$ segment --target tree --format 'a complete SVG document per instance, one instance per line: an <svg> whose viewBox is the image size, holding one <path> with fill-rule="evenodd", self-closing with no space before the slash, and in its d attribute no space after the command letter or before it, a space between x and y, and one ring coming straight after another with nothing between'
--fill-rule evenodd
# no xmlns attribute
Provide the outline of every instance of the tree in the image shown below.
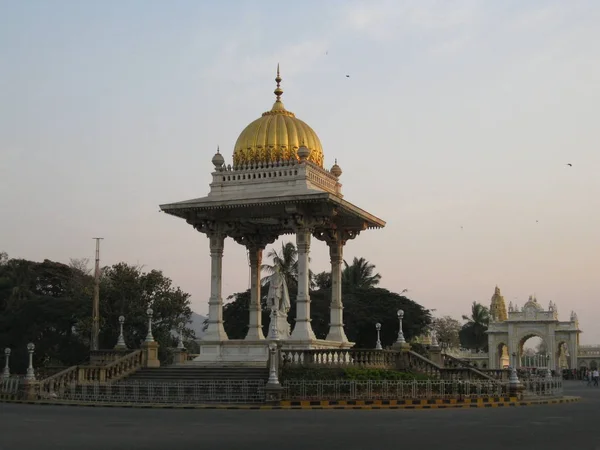
<svg viewBox="0 0 600 450"><path fill-rule="evenodd" d="M489 312L488 308L481 304L477 302L473 302L471 309L471 316L462 316L463 320L466 320L468 324L470 323L479 325L487 327L489 323Z"/></svg>
<svg viewBox="0 0 600 450"><path fill-rule="evenodd" d="M461 325L459 321L449 316L446 316L432 320L432 327L436 335L439 344L449 347L457 348L460 344L459 333L461 329Z"/></svg>
<svg viewBox="0 0 600 450"><path fill-rule="evenodd" d="M470 316L463 316L463 320L467 321L461 329L459 334L462 347L471 349L487 351L488 345L488 341L486 333L489 322L489 312L488 308L477 302L473 302Z"/></svg>
<svg viewBox="0 0 600 450"><path fill-rule="evenodd" d="M322 289L326 289L331 288L332 284L331 272L325 271L319 273L314 276L314 284L317 290Z"/></svg>
<svg viewBox="0 0 600 450"><path fill-rule="evenodd" d="M414 336L421 335L432 320L429 311L410 299L382 288L360 288L344 294L344 316L345 330L348 338L351 342L355 342L355 348L374 348L376 341L375 323L382 323L381 338L383 346L390 346L397 340L398 326L397 309L403 309L405 313L403 324L403 331L407 341ZM245 337L248 327L248 308L250 297L250 290L230 296L231 301L224 306L223 316L225 329L230 339L241 339ZM311 325L317 338L324 339L329 331L331 294L331 289L322 289L311 293ZM266 298L264 294L260 302L263 306L263 333L268 336L269 312L266 306ZM292 308L289 313L288 320L293 327L295 315L295 303L292 303Z"/></svg>
<svg viewBox="0 0 600 450"><path fill-rule="evenodd" d="M27 365L28 356L25 349L28 342L35 343L34 363L36 367L52 365L59 366L68 366L84 362L89 356L93 288L94 280L83 268L46 260L40 263L26 260L11 259L0 266L0 347L10 347L14 351L11 355L11 366L14 373L23 373ZM100 292L101 330L100 348L113 348L116 342L119 328L118 315L126 315L125 338L129 348L138 348L147 331L146 307L151 304L154 311L153 333L163 352L175 343L172 331L180 320L186 323L191 313L189 307L189 296L171 285L171 281L159 271L144 273L138 268L123 263L102 269ZM192 331L185 329L184 337L194 336Z"/></svg>
<svg viewBox="0 0 600 450"><path fill-rule="evenodd" d="M90 275L92 271L92 270L89 266L89 259L87 258L83 258L77 259L71 258L70 261L69 266L73 269L82 273L86 275Z"/></svg>
<svg viewBox="0 0 600 450"><path fill-rule="evenodd" d="M345 287L362 289L365 288L372 288L378 285L381 279L381 275L378 273L373 273L375 269L375 265L371 264L364 258L360 258L354 257L352 265L349 265L344 259L344 268L342 274L342 282Z"/></svg>
<svg viewBox="0 0 600 450"><path fill-rule="evenodd" d="M274 273L276 267L278 267L281 273L285 278L288 288L297 288L298 270L298 252L295 246L292 242L282 243L281 253L279 253L274 249L272 249L268 252L267 257L272 259L272 264L263 264L260 269L268 274L261 280L263 285L267 284L270 276Z"/></svg>

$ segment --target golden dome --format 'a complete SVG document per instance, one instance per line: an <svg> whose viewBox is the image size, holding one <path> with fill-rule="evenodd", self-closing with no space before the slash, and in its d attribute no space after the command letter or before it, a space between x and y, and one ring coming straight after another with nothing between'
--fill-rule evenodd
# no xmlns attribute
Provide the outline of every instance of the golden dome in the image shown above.
<svg viewBox="0 0 600 450"><path fill-rule="evenodd" d="M312 128L298 118L291 112L286 110L281 100L282 91L280 87L281 78L278 65L276 78L277 86L275 90L276 100L271 110L263 113L261 117L251 123L242 131L235 144L233 156L234 166L250 163L263 163L282 160L288 160L292 157L298 159L297 151L302 144L309 149L310 153L307 159L323 168L323 151L319 138Z"/></svg>

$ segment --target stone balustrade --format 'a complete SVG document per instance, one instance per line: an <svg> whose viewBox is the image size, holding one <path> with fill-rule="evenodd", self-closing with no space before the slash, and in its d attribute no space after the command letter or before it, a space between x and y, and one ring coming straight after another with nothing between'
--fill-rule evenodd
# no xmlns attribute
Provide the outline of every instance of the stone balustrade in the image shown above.
<svg viewBox="0 0 600 450"><path fill-rule="evenodd" d="M295 350L286 349L281 351L281 363L284 367L299 366L340 367L355 367L370 368L393 369L397 367L398 352L382 350L329 349Z"/></svg>
<svg viewBox="0 0 600 450"><path fill-rule="evenodd" d="M105 380L111 382L118 381L128 376L140 368L141 368L143 361L143 350L136 350L128 354L109 364L104 368L106 372L105 375Z"/></svg>
<svg viewBox="0 0 600 450"><path fill-rule="evenodd" d="M323 349L301 350L285 349L280 352L280 367L292 367L296 366L333 368L342 367L353 367L395 370L405 370L420 373L432 379L455 380L485 380L493 383L507 378L506 371L497 371L493 373L487 373L476 368L462 365L459 360L454 359L456 364L451 367L442 367L425 357L412 351L379 350L343 349Z"/></svg>
<svg viewBox="0 0 600 450"><path fill-rule="evenodd" d="M73 383L83 384L88 383L97 383L114 382L123 379L143 366L143 350L136 350L125 354L121 353L121 357L104 366L94 365L85 365L73 366L39 382L38 388L40 397L44 398L50 396L54 393L63 391L65 387Z"/></svg>
<svg viewBox="0 0 600 450"><path fill-rule="evenodd" d="M39 382L39 388L40 395L45 396L44 394L48 394L59 391L69 384L78 381L79 366L72 366L47 378Z"/></svg>
<svg viewBox="0 0 600 450"><path fill-rule="evenodd" d="M219 171L213 172L213 184L225 187L259 183L263 183L267 178L271 181L296 181L307 180L314 185L324 190L341 196L341 185L336 177L328 171L309 161L301 163L294 159L264 163L260 163L244 164L237 167L228 166Z"/></svg>
<svg viewBox="0 0 600 450"><path fill-rule="evenodd" d="M432 379L442 379L442 368L434 363L428 359L419 354L412 351L404 352L403 360L404 358L404 365L406 369L424 374L425 375Z"/></svg>

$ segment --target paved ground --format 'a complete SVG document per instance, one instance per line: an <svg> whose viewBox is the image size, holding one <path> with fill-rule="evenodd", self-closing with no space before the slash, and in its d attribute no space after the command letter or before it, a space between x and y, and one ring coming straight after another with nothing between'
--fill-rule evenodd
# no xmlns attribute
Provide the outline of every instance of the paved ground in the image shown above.
<svg viewBox="0 0 600 450"><path fill-rule="evenodd" d="M307 410L281 411L225 410L164 410L21 405L15 404L0 404L0 450L36 450L41 449L76 450L169 450L205 449L216 450L271 450L294 450L298 449L325 450L343 449L377 450L391 448L465 449L600 450L600 388L587 388L582 382L566 382L565 394L583 396L580 403L498 409L419 410Z"/></svg>

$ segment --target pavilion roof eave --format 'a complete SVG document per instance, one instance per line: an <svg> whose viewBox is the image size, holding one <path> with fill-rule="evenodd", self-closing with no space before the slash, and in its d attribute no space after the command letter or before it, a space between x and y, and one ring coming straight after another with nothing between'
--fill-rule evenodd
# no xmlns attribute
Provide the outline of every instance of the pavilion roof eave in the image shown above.
<svg viewBox="0 0 600 450"><path fill-rule="evenodd" d="M386 224L386 222L351 203L335 195L325 192L317 192L313 193L304 193L300 195L296 195L292 194L228 199L205 197L184 201L159 205L161 211L177 217L184 218L186 213L190 211L221 209L231 209L256 207L263 205L286 204L322 202L330 202L343 209L347 212L364 220L368 223L368 228L383 228Z"/></svg>

